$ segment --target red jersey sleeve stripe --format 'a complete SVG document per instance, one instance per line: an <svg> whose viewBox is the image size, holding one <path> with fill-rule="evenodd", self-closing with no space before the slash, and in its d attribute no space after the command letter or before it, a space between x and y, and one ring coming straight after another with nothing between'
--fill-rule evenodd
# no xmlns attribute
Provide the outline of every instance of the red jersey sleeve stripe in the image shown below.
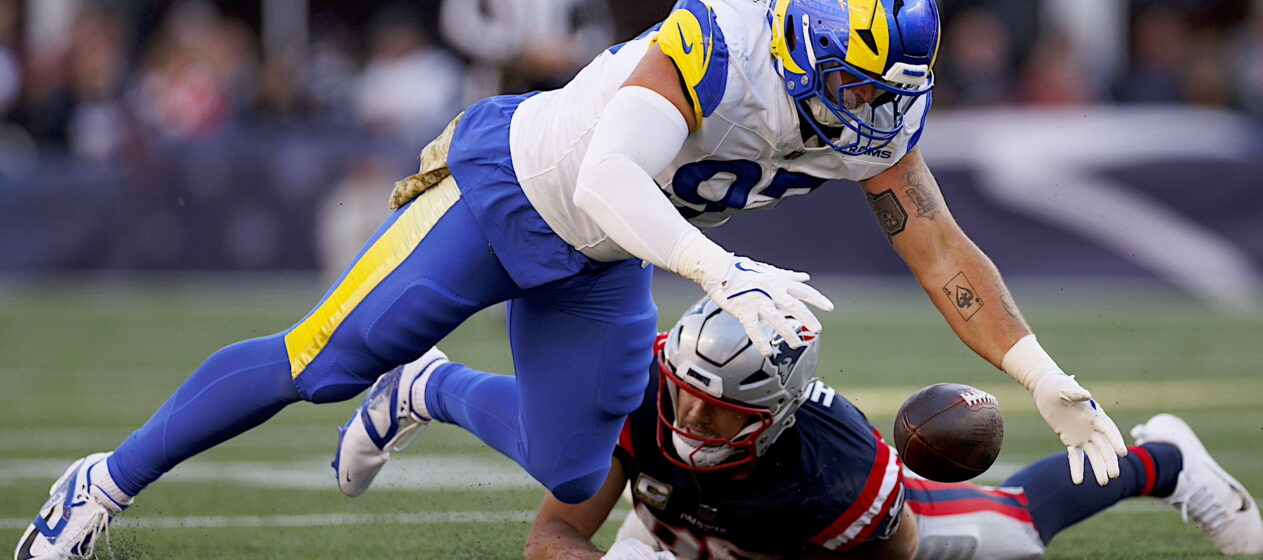
<svg viewBox="0 0 1263 560"><path fill-rule="evenodd" d="M890 492L877 515L852 539L837 549L839 551L844 551L862 543L867 542L873 532L884 523L887 517L891 515L891 510L898 501L903 492L902 485L898 485L894 491Z"/></svg>
<svg viewBox="0 0 1263 560"><path fill-rule="evenodd" d="M901 463L896 455L892 454L890 464L880 492L868 510L841 535L833 540L844 545L863 542L863 538L880 524L885 519L885 515L889 510L892 498L897 498L903 489L901 480L902 474Z"/></svg>
<svg viewBox="0 0 1263 560"><path fill-rule="evenodd" d="M1033 523L1028 509L1002 505L986 499L977 498L973 499L933 503L908 500L907 504L915 514L923 516L947 516L986 512L995 512L1025 523Z"/></svg>
<svg viewBox="0 0 1263 560"><path fill-rule="evenodd" d="M952 489L966 489L975 491L1003 500L1015 500L1024 507L1029 503L1024 491L1020 489L1000 487L996 488L980 486L968 482L950 483L944 483L916 477L905 477L904 483L907 487L915 490L930 491Z"/></svg>
<svg viewBox="0 0 1263 560"><path fill-rule="evenodd" d="M840 517L822 531L809 540L814 544L833 550L852 539L872 519L890 494L897 492L901 476L901 467L896 457L877 431L873 430L876 447L876 456L864 488L855 500Z"/></svg>
<svg viewBox="0 0 1263 560"><path fill-rule="evenodd" d="M1016 499L1019 504L1023 506L1028 506L1029 502L1024 490L1016 488L1002 488L982 488L983 492L997 498L1007 498Z"/></svg>

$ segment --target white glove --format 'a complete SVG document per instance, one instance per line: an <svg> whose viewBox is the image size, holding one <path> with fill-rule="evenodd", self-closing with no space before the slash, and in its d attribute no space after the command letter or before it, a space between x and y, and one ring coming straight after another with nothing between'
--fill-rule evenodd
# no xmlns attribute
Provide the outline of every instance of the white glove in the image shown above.
<svg viewBox="0 0 1263 560"><path fill-rule="evenodd" d="M809 274L781 269L743 257L733 256L727 267L719 274L708 274L700 284L719 306L739 320L757 349L765 356L770 356L773 350L768 336L761 326L761 322L770 325L776 333L780 334L791 348L799 348L804 344L786 316L791 316L812 332L820 332L821 324L803 302L829 312L834 306L827 298L805 283L810 279Z"/></svg>
<svg viewBox="0 0 1263 560"><path fill-rule="evenodd" d="M1074 378L1058 371L1049 371L1036 378L1030 386L1031 394L1037 409L1047 423L1060 437L1063 444L1067 446L1072 483L1081 484L1084 477L1084 454L1090 460L1097 483L1104 487L1108 480L1119 476L1118 456L1127 456L1127 449L1119 429L1092 397Z"/></svg>
<svg viewBox="0 0 1263 560"><path fill-rule="evenodd" d="M615 542L601 559L606 560L675 560L675 556L671 553L666 551L657 552L649 545L637 539L629 538Z"/></svg>

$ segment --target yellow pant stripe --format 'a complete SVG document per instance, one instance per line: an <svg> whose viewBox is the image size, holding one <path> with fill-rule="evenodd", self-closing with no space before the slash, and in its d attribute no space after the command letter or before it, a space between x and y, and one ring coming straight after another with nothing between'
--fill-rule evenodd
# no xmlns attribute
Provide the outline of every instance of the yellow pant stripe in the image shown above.
<svg viewBox="0 0 1263 560"><path fill-rule="evenodd" d="M448 177L423 193L373 244L357 262L331 295L309 316L287 334L285 340L293 379L298 377L323 349L339 326L364 298L411 253L437 222L461 196L453 177Z"/></svg>

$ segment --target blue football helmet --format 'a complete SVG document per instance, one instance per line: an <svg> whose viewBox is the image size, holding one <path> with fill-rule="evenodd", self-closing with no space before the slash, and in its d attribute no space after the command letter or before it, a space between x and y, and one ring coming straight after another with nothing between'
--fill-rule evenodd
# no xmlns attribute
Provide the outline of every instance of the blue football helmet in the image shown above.
<svg viewBox="0 0 1263 560"><path fill-rule="evenodd" d="M932 69L940 39L939 15L934 0L774 0L769 17L772 29L772 53L790 95L802 116L824 143L843 153L863 154L887 146L903 128L904 118L916 100L930 91L934 83ZM869 90L868 85L876 95L861 95Z"/></svg>

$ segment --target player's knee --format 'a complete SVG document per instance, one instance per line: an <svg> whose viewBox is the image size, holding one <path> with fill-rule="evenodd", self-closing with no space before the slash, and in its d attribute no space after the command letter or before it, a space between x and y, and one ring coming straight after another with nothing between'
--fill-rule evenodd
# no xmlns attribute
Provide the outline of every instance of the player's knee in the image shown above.
<svg viewBox="0 0 1263 560"><path fill-rule="evenodd" d="M283 360L278 361L278 357L287 356L282 336L280 334L241 341L221 348L208 357L200 370L231 372L249 371L250 376L262 376L270 380L259 387L265 388L276 395L279 399L291 402L302 400L302 394L294 384L287 361Z"/></svg>
<svg viewBox="0 0 1263 560"><path fill-rule="evenodd" d="M582 503L598 493L608 475L612 451L608 446L582 447L574 445L577 441L571 440L569 445L562 448L553 448L544 453L529 454L522 466L535 478L541 482L558 500L568 504ZM559 461L557 457L568 457L572 459Z"/></svg>
<svg viewBox="0 0 1263 560"><path fill-rule="evenodd" d="M355 397L364 391L365 387L364 383L343 383L339 384L333 384L323 385L309 393L306 400L313 403L318 404L346 401Z"/></svg>
<svg viewBox="0 0 1263 560"><path fill-rule="evenodd" d="M585 501L595 496L602 486L608 474L607 470L587 474L550 487L551 493L560 501L567 504L577 504Z"/></svg>
<svg viewBox="0 0 1263 560"><path fill-rule="evenodd" d="M339 402L351 399L359 395L376 380L376 376L364 374L341 366L336 364L313 364L293 378L292 384L304 400L317 404ZM384 370L376 368L377 376Z"/></svg>

